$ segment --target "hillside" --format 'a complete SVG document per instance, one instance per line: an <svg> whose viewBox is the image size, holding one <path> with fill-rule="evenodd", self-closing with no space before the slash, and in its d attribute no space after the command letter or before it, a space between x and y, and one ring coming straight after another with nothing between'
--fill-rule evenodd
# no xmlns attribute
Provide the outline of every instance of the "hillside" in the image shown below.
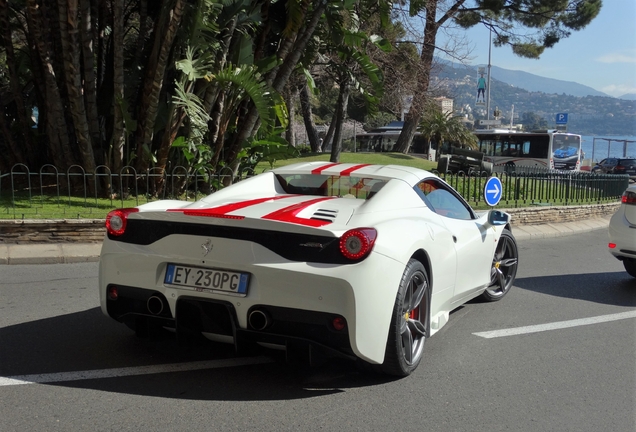
<svg viewBox="0 0 636 432"><path fill-rule="evenodd" d="M512 71L492 66L490 92L491 101L490 106L493 111L497 106L504 116L504 122L508 123L514 104L515 123L525 113L533 113L545 119L548 127L555 128L556 113L568 113L568 130L585 135L636 135L636 99L621 99L608 96L589 87L577 83L551 79L520 71ZM438 93L454 99L454 107L461 110L474 120L486 118L486 111L484 107L477 107L475 103L477 79L477 69L454 64L448 64L443 66L433 81Z"/></svg>

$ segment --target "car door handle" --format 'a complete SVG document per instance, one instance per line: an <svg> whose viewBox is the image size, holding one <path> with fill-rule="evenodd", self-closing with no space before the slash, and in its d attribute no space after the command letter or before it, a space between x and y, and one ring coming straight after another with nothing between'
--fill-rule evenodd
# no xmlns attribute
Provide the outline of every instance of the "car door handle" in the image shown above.
<svg viewBox="0 0 636 432"><path fill-rule="evenodd" d="M454 234L452 237L452 238L455 244L456 242L457 244L457 238Z"/></svg>

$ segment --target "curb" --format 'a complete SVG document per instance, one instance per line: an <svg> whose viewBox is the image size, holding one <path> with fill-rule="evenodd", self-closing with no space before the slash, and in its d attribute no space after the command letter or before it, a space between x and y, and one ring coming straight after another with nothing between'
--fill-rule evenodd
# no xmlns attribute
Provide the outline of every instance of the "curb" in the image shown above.
<svg viewBox="0 0 636 432"><path fill-rule="evenodd" d="M0 265L49 264L77 263L88 262L98 262L100 256L102 243L62 243L54 244L48 243L46 244L0 244Z"/></svg>

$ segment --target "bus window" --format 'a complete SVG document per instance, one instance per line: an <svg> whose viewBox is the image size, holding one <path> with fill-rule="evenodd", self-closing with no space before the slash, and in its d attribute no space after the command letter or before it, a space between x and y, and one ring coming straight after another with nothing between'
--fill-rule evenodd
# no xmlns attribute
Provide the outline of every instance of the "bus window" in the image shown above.
<svg viewBox="0 0 636 432"><path fill-rule="evenodd" d="M524 141L522 145L522 153L524 156L528 156L530 153L530 142L528 141Z"/></svg>
<svg viewBox="0 0 636 432"><path fill-rule="evenodd" d="M537 137L530 140L530 145L529 156L533 158L544 159L548 158L549 150L549 138L545 136L545 139L541 139L544 137Z"/></svg>
<svg viewBox="0 0 636 432"><path fill-rule="evenodd" d="M498 141L494 143L494 155L497 156L501 156L502 154L502 142L500 141Z"/></svg>

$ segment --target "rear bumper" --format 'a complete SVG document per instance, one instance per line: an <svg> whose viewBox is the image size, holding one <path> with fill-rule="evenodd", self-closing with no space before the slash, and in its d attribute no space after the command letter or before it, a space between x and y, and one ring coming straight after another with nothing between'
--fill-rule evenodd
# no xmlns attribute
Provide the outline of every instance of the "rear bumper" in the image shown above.
<svg viewBox="0 0 636 432"><path fill-rule="evenodd" d="M160 327L175 329L179 341L184 342L205 337L214 341L234 344L238 351L257 343L282 347L310 346L323 354L334 356L355 357L350 345L348 327L342 317L336 314L316 312L265 305L254 305L248 312L248 328L240 328L238 321L237 312L233 304L228 301L182 296L177 299L174 317L169 308L150 307L148 301L154 300L167 306L167 301L160 293L126 286L118 286L118 299L107 298L106 307L108 315L117 321L124 322L142 335ZM334 318L345 324L338 328L333 326Z"/></svg>
<svg viewBox="0 0 636 432"><path fill-rule="evenodd" d="M609 229L609 241L617 246L614 248L610 248L609 251L613 256L620 260L627 258L630 259L636 259L636 225L632 225L625 216L624 210L622 207L610 218Z"/></svg>
<svg viewBox="0 0 636 432"><path fill-rule="evenodd" d="M99 280L100 302L103 313L121 322L142 319L159 320L179 330L195 328L235 343L241 337L265 343L285 344L295 340L307 341L317 346L324 346L346 355L354 355L372 363L382 363L395 299L404 264L380 254L373 253L364 261L350 265L321 264L289 261L254 243L215 239L214 251L202 260L200 252L201 238L192 236L172 236L147 246L129 244L105 239L100 260ZM251 274L247 296L241 297L213 292L197 292L163 284L167 263L225 269ZM265 328L256 330L248 318L256 310L265 310L273 322ZM148 302L152 297L161 299L163 306L159 314L150 313ZM335 331L331 323L335 317L343 317L347 324L343 330ZM110 286L119 287L118 300L109 300L107 293ZM196 251L190 257L186 251Z"/></svg>

